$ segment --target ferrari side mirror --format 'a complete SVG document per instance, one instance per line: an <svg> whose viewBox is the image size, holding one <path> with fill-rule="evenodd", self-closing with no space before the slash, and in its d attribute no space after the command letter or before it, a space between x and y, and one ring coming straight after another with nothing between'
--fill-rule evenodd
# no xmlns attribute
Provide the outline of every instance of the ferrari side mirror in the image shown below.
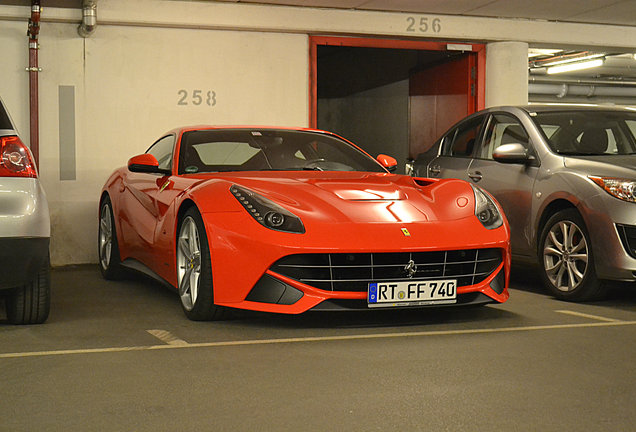
<svg viewBox="0 0 636 432"><path fill-rule="evenodd" d="M397 160L394 158L390 156L382 154L381 154L377 156L377 158L378 162L390 172L394 172L397 168Z"/></svg>
<svg viewBox="0 0 636 432"><path fill-rule="evenodd" d="M128 167L129 171L133 172L144 173L155 173L167 175L171 174L170 170L159 168L159 164L156 158L152 154L146 153L136 156L132 157L128 162Z"/></svg>

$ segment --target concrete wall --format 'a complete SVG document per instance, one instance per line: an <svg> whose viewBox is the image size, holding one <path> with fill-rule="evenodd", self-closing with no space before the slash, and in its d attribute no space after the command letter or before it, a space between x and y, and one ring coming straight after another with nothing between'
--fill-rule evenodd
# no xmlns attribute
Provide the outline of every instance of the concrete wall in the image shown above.
<svg viewBox="0 0 636 432"><path fill-rule="evenodd" d="M520 42L497 42L487 44L486 56L485 108L500 105L522 105L528 103L528 44Z"/></svg>
<svg viewBox="0 0 636 432"><path fill-rule="evenodd" d="M114 168L125 164L131 156L143 152L164 132L176 126L194 124L249 124L291 126L306 126L308 122L308 76L307 35L122 26L101 26L93 36L85 40L77 36L77 25L45 23L41 27L40 76L40 174L50 205L52 229L51 253L53 265L93 262L97 260L97 202L102 185ZM12 60L0 67L0 94L10 110L25 143L29 143L28 75L23 69L28 63L25 24L20 22L0 22L0 58ZM74 89L75 150L68 153L69 143L60 142L60 116L68 120L68 113L60 113L59 96L60 85ZM61 156L66 156L61 165L76 164L75 178L70 180L60 172Z"/></svg>
<svg viewBox="0 0 636 432"><path fill-rule="evenodd" d="M398 161L398 172L403 173L409 147L408 136L408 124L409 84L408 79L342 98L320 99L318 103L318 128L332 131L354 142L374 157L382 153L395 157Z"/></svg>

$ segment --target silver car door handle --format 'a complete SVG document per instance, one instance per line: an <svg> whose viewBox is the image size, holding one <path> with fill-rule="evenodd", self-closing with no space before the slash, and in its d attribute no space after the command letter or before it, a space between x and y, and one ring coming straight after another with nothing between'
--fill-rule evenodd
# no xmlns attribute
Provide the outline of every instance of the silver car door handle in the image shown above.
<svg viewBox="0 0 636 432"><path fill-rule="evenodd" d="M475 182L477 182L481 180L482 178L482 174L478 171L477 171L473 173L469 173L468 176Z"/></svg>
<svg viewBox="0 0 636 432"><path fill-rule="evenodd" d="M430 173L434 174L435 175L439 175L441 172L441 167L436 165L429 168Z"/></svg>

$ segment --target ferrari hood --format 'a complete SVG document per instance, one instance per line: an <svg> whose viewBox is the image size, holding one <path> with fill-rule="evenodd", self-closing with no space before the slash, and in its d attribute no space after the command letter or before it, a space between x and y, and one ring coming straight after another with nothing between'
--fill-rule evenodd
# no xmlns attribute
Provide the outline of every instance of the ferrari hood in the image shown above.
<svg viewBox="0 0 636 432"><path fill-rule="evenodd" d="M312 181L311 184L316 187L333 194L340 199L350 201L375 201L382 200L399 201L407 198L404 188L397 185L393 182L385 181L380 181L377 177L371 182L367 182L363 183L328 179Z"/></svg>
<svg viewBox="0 0 636 432"><path fill-rule="evenodd" d="M445 180L417 179L402 175L348 172L344 173L319 172L279 173L257 173L260 175L242 175L232 179L234 183L247 188L281 205L298 216L304 221L313 220L335 223L400 223L445 221L463 218L474 214L474 194L469 184L463 181L451 179Z"/></svg>

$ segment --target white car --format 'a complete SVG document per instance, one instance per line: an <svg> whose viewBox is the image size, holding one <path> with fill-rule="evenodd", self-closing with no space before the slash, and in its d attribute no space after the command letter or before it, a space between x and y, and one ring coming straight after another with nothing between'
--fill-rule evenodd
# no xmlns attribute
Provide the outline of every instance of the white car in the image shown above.
<svg viewBox="0 0 636 432"><path fill-rule="evenodd" d="M48 318L50 307L50 262L49 258L50 224L49 209L43 189L39 181L37 171L32 154L19 137L3 102L0 99L0 295L4 296L8 321L14 324L34 324L43 323Z"/></svg>

